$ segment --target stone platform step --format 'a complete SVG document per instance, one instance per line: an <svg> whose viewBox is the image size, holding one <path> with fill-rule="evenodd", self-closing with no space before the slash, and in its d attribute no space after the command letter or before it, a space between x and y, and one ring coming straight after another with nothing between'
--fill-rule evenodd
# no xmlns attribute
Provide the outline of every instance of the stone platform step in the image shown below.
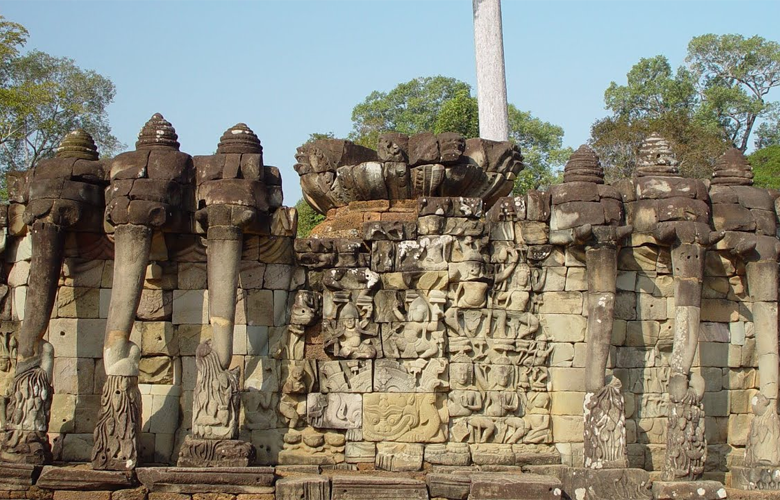
<svg viewBox="0 0 780 500"><path fill-rule="evenodd" d="M659 481L654 481L652 488L653 496L655 500L722 500L728 498L728 494L723 484L717 481L679 481L675 482Z"/></svg>
<svg viewBox="0 0 780 500"><path fill-rule="evenodd" d="M88 465L73 467L44 466L36 484L39 488L53 490L77 490L82 491L101 490L106 491L132 488L136 484L133 471L112 471L94 470Z"/></svg>
<svg viewBox="0 0 780 500"><path fill-rule="evenodd" d="M38 465L11 463L5 462L0 462L0 490L5 491L12 491L27 490L38 478L42 470L42 466Z"/></svg>
<svg viewBox="0 0 780 500"><path fill-rule="evenodd" d="M156 468L136 468L137 479L152 492L193 493L224 493L231 494L254 493L274 493L274 467L204 468L154 467Z"/></svg>
<svg viewBox="0 0 780 500"><path fill-rule="evenodd" d="M594 469L561 465L551 466L529 466L524 469L530 472L554 476L561 480L563 492L573 499L580 500L652 500L651 482L649 473L643 469L629 468L607 469Z"/></svg>

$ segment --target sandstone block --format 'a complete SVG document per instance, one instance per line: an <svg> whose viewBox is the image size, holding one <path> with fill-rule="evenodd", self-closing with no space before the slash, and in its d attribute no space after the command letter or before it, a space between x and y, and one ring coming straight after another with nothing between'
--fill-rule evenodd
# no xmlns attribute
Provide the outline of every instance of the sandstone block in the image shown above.
<svg viewBox="0 0 780 500"><path fill-rule="evenodd" d="M333 475L332 480L332 493L331 500L393 500L397 499L420 500L428 500L428 491L424 481L394 476L354 475Z"/></svg>
<svg viewBox="0 0 780 500"><path fill-rule="evenodd" d="M551 413L554 415L571 415L578 416L582 415L583 411L584 392L553 392L551 395Z"/></svg>
<svg viewBox="0 0 780 500"><path fill-rule="evenodd" d="M446 396L432 393L424 394L382 393L368 393L363 395L363 435L365 440L382 442L386 441L428 443L446 441L448 416L446 408ZM410 427L405 422L410 421L403 415L412 415L412 422L418 422L420 425ZM386 425L395 421L398 425Z"/></svg>
<svg viewBox="0 0 780 500"><path fill-rule="evenodd" d="M173 294L170 290L154 289L156 290L145 289L142 292L136 315L139 320L160 321L170 320L172 315L173 299Z"/></svg>
<svg viewBox="0 0 780 500"><path fill-rule="evenodd" d="M549 340L556 342L584 342L587 328L587 319L581 315L573 314L542 314L540 317L540 323Z"/></svg>
<svg viewBox="0 0 780 500"><path fill-rule="evenodd" d="M584 370L579 368L571 368L551 367L548 371L552 391L565 391L584 392L585 388L584 383Z"/></svg>
<svg viewBox="0 0 780 500"><path fill-rule="evenodd" d="M376 443L376 460L375 464L378 469L400 472L404 471L409 472L417 471L422 469L424 448L422 444L406 443Z"/></svg>
<svg viewBox="0 0 780 500"><path fill-rule="evenodd" d="M274 326L274 291L270 290L248 290L245 301L247 314L247 326Z"/></svg>
<svg viewBox="0 0 780 500"><path fill-rule="evenodd" d="M534 474L476 473L471 476L471 484L469 499L478 500L555 500L561 499L562 487L560 480L551 476L545 476Z"/></svg>
<svg viewBox="0 0 780 500"><path fill-rule="evenodd" d="M546 292L543 296L544 301L540 308L540 313L545 314L567 314L576 315L582 313L583 295L581 292L565 292Z"/></svg>
<svg viewBox="0 0 780 500"><path fill-rule="evenodd" d="M203 289L189 290L173 290L173 297L172 320L173 324L194 324L198 325L203 324L208 324L208 291Z"/></svg>
<svg viewBox="0 0 780 500"><path fill-rule="evenodd" d="M51 320L48 330L48 340L53 345L56 356L68 357L103 358L102 350L106 321L102 319L87 319L61 318Z"/></svg>
<svg viewBox="0 0 780 500"><path fill-rule="evenodd" d="M177 280L178 278L177 288L181 290L202 290L207 288L207 266L205 262L181 262L178 266Z"/></svg>
<svg viewBox="0 0 780 500"><path fill-rule="evenodd" d="M179 354L179 345L178 338L174 336L174 331L173 324L169 322L157 321L135 321L133 328L141 338L141 343L142 355L162 355L173 356Z"/></svg>

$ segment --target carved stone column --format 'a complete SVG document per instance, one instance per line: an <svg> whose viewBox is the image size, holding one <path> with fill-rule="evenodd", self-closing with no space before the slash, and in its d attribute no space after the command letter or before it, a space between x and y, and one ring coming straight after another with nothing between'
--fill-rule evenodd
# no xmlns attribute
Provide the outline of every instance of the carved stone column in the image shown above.
<svg viewBox="0 0 780 500"><path fill-rule="evenodd" d="M94 142L87 132L78 130L67 135L58 148L55 158L41 161L28 175L28 203L24 213L24 221L29 227L32 246L31 271L25 306L26 313L18 337L18 357L11 398L6 410L6 431L0 456L5 461L38 464L51 462L52 457L47 435L52 397L53 347L42 339L47 329L54 304L62 265L65 234L67 229L98 230L89 214L96 212L101 213L103 205L103 166L98 157Z"/></svg>
<svg viewBox="0 0 780 500"><path fill-rule="evenodd" d="M617 266L617 250L621 240L631 232L632 227L623 225L622 205L617 190L604 184L603 171L596 153L587 146L581 146L571 157L564 170L564 183L551 188L552 204L551 241L585 247L588 286L587 361L585 369L584 431L584 466L595 469L628 467L625 427L624 400L619 379L613 377L607 385L605 377L614 320Z"/></svg>
<svg viewBox="0 0 780 500"><path fill-rule="evenodd" d="M140 348L129 339L141 295L150 253L153 230L175 226L182 214L178 207L183 204L185 185L192 183L192 161L190 155L180 152L175 129L159 114L155 114L141 130L135 151L120 154L111 161L111 183L106 218L115 228L114 234L115 252L112 295L108 313L104 349L104 363L107 379L103 389L100 412L94 434L95 442L92 455L92 464L94 469L127 470L134 469L138 462L139 439L141 428L141 398L138 386Z"/></svg>
<svg viewBox="0 0 780 500"><path fill-rule="evenodd" d="M208 253L209 318L213 339L199 346L195 355L198 372L193 404L193 434L186 437L179 456L178 465L196 467L219 466L248 466L255 459L255 450L250 443L238 440L239 431L238 426L240 400L238 378L239 368L229 369L233 353L233 338L236 297L244 231L267 235L270 230L269 207L264 179L265 169L262 159L262 147L258 138L245 124L237 124L223 134L215 155L195 157L194 162L197 169L199 210L195 217L207 231Z"/></svg>
<svg viewBox="0 0 780 500"><path fill-rule="evenodd" d="M776 236L775 196L765 189L752 186L753 173L749 163L739 149L732 148L716 161L710 192L713 206L713 220L715 228L727 232L718 248L739 256L745 263L748 291L752 307L760 381L760 393L752 400L753 419L750 425L745 453L744 467L731 467L733 487L744 489L778 489L776 478L780 473L780 420L777 409L779 356L778 351L778 257L780 246Z"/></svg>

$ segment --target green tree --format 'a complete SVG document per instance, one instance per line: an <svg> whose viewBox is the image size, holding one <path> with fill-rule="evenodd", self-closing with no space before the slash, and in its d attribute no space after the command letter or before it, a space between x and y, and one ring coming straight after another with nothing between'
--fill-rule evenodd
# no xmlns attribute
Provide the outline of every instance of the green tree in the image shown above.
<svg viewBox="0 0 780 500"><path fill-rule="evenodd" d="M80 69L72 59L55 57L35 49L21 56L20 52L27 39L27 32L22 26L0 18L0 55L2 62L0 73L0 162L6 170L24 170L36 164L39 160L53 155L62 137L74 129L81 128L91 133L102 155L111 155L124 147L111 132L108 122L106 109L115 96L115 88L110 80L93 71Z"/></svg>
<svg viewBox="0 0 780 500"><path fill-rule="evenodd" d="M702 104L702 111L712 114L719 122L728 140L736 147L744 152L748 147L750 135L759 119L776 109L778 103L768 102L764 99L773 87L780 86L780 44L757 36L746 38L737 34L716 35L706 34L692 39L688 46L688 54L686 61L696 81Z"/></svg>
<svg viewBox="0 0 780 500"><path fill-rule="evenodd" d="M479 129L477 99L471 95L470 85L453 78L437 76L419 78L400 84L387 93L375 91L353 109L353 129L349 136L350 140L367 147L376 148L378 137L382 132L393 131L411 134L427 131L438 132L458 132L467 137L477 137ZM508 105L510 139L520 146L526 167L516 183L515 189L517 193L550 185L558 179L555 169L562 166L572 151L562 146L564 132L562 128L536 118L529 112L521 111L512 104Z"/></svg>
<svg viewBox="0 0 780 500"><path fill-rule="evenodd" d="M752 166L754 174L754 185L760 187L775 189L780 189L780 144L776 144L758 150L747 157Z"/></svg>
<svg viewBox="0 0 780 500"><path fill-rule="evenodd" d="M353 129L348 138L360 145L376 149L379 134L386 131L394 131L409 134L425 131L433 131L436 119L444 103L464 92L470 93L471 89L469 85L456 79L441 76L416 78L408 82L401 83L389 92L374 91L361 103L355 106L352 113Z"/></svg>
<svg viewBox="0 0 780 500"><path fill-rule="evenodd" d="M780 84L780 45L757 36L746 39L740 35L707 35L694 37L689 44L686 65L674 70L663 55L642 59L628 72L625 86L612 82L605 92L605 104L611 115L596 121L591 128L591 143L601 158L609 179L632 176L636 165L636 155L643 137L656 131L670 140L680 162L681 173L686 176L707 177L711 174L715 159L732 145L745 151L752 132L756 128L759 148L779 141L778 124L778 104L765 99L769 91Z"/></svg>
<svg viewBox="0 0 780 500"><path fill-rule="evenodd" d="M762 122L756 130L756 139L754 144L757 150L763 148L773 145L780 145L780 109L774 109L770 114L769 112Z"/></svg>
<svg viewBox="0 0 780 500"><path fill-rule="evenodd" d="M301 199L296 203L295 207L298 213L297 238L305 238L309 236L313 228L325 219L325 216L315 211L308 203L305 199Z"/></svg>

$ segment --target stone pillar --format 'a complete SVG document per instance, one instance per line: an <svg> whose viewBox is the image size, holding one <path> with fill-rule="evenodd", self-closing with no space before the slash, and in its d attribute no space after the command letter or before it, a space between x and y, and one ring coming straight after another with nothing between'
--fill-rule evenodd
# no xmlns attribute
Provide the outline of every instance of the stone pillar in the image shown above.
<svg viewBox="0 0 780 500"><path fill-rule="evenodd" d="M571 157L564 170L564 183L551 188L552 205L551 240L585 247L588 288L588 312L585 378L584 421L584 466L595 469L628 467L626 444L624 401L619 380L613 377L607 385L605 378L614 320L617 266L617 249L621 240L631 232L632 228L624 225L619 193L613 187L604 185L604 175L598 158L592 149L583 145Z"/></svg>
<svg viewBox="0 0 780 500"><path fill-rule="evenodd" d="M42 339L48 327L54 304L63 260L63 253L66 230L80 224L80 230L89 229L96 230L89 217L92 211L103 211L103 165L99 162L94 142L87 132L77 130L67 135L59 146L55 158L41 161L28 175L29 183L28 203L24 213L24 221L29 227L32 246L31 269L25 307L26 312L18 336L18 356L11 399L6 409L6 427L0 457L5 461L37 464L48 463L52 460L51 449L47 436L52 396L53 347Z"/></svg>
<svg viewBox="0 0 780 500"><path fill-rule="evenodd" d="M657 134L650 134L639 148L636 178L619 181L615 184L622 195L635 232L654 239L659 246L670 248L675 296L675 327L670 365L671 372L668 390L670 397L665 465L663 477L665 481L687 481L697 479L701 476L706 458L706 442L704 430L704 409L701 402L705 384L699 375L689 375L698 344L702 282L705 250L724 236L711 230L711 210L706 185L700 180L683 178L679 176L678 164L669 142Z"/></svg>
<svg viewBox="0 0 780 500"><path fill-rule="evenodd" d="M780 418L777 411L778 383L780 359L778 352L778 258L780 246L776 236L777 228L776 218L766 216L775 211L775 196L766 190L752 186L753 178L752 168L740 150L733 147L716 160L710 193L713 203L713 219L715 228L726 231L726 236L719 247L739 256L745 263L748 291L752 307L760 383L760 393L753 398L751 406L754 414L748 434L745 453L744 467L732 467L732 482L735 487L743 489L778 489L777 482L772 479L780 475Z"/></svg>
<svg viewBox="0 0 780 500"><path fill-rule="evenodd" d="M155 114L141 130L135 151L120 154L112 160L110 198L106 212L106 221L115 226L114 235L115 252L112 293L107 320L104 348L104 365L107 377L102 393L100 410L95 430L92 457L93 468L108 470L132 470L138 463L139 440L141 429L141 397L138 387L140 348L129 340L141 295L150 253L153 231L176 226L184 215L177 205L181 205L183 187L192 182L192 161L190 155L180 152L175 129L159 114ZM180 223L178 229L187 226Z"/></svg>
<svg viewBox="0 0 780 500"><path fill-rule="evenodd" d="M196 351L197 380L193 402L193 434L186 437L178 458L178 466L203 467L209 466L246 467L255 459L255 450L250 443L238 440L238 428L240 401L238 377L240 368L229 369L233 353L233 338L239 271L244 231L268 234L270 223L262 157L262 147L258 138L245 124L241 123L224 132L215 155L195 157L194 161L198 175L198 205L202 207L195 216L207 231L208 249L209 320L213 339L200 345Z"/></svg>
<svg viewBox="0 0 780 500"><path fill-rule="evenodd" d="M473 0L473 8L475 43L480 137L484 139L503 141L508 140L508 121L507 98L500 0Z"/></svg>

